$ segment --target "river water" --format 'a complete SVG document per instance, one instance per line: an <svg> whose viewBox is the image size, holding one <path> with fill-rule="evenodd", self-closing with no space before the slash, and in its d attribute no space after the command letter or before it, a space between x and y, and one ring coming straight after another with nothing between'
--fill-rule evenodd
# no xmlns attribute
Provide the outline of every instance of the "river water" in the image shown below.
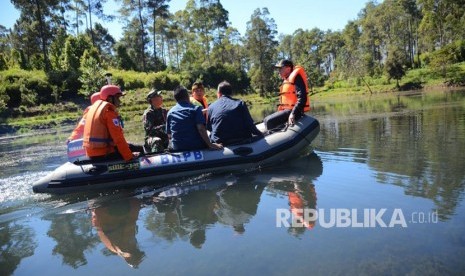
<svg viewBox="0 0 465 276"><path fill-rule="evenodd" d="M70 126L57 130L26 135L0 137L0 275L93 275L97 273L111 275L139 274L144 275L245 275L268 274L274 275L397 274L446 275L465 274L465 208L464 203L465 167L465 91L430 91L426 93L410 93L360 97L356 99L313 102L312 114L320 121L321 131L310 147L293 160L265 170L221 175L203 175L188 179L176 179L166 182L166 189L153 189L150 185L134 190L107 191L66 195L32 194L32 183L66 161L64 142L70 131ZM126 132L133 141L142 141L140 125L127 127ZM253 115L257 119L268 111L254 108Z"/></svg>

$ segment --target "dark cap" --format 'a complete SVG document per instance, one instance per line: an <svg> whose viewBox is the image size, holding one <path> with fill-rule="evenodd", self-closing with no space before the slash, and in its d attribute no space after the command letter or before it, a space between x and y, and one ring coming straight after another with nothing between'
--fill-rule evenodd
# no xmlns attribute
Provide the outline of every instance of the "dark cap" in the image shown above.
<svg viewBox="0 0 465 276"><path fill-rule="evenodd" d="M146 100L149 100L154 97L158 96L162 97L161 96L162 91L157 91L154 89L152 90L148 93L146 98L148 99Z"/></svg>
<svg viewBox="0 0 465 276"><path fill-rule="evenodd" d="M286 66L293 67L293 65L292 61L285 59L283 59L279 61L274 67L276 68L280 68Z"/></svg>

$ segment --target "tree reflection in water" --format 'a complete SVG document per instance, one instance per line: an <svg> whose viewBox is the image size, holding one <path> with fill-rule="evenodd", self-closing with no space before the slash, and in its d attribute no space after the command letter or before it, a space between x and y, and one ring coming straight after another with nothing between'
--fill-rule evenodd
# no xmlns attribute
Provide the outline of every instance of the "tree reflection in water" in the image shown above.
<svg viewBox="0 0 465 276"><path fill-rule="evenodd" d="M84 254L85 251L94 248L98 243L98 239L92 232L92 226L89 220L88 214L83 212L78 212L73 214L54 214L43 218L46 220L50 220L51 222L50 228L47 233L47 235L55 240L56 244L52 253L54 255L61 255L63 258L63 263L67 264L72 267L76 268L87 264L87 260Z"/></svg>
<svg viewBox="0 0 465 276"><path fill-rule="evenodd" d="M326 111L331 109L332 117L320 120L321 131L314 144L319 144L320 150L350 157L353 162L367 163L375 171L378 182L404 187L405 194L431 199L436 206L440 220L447 220L452 217L465 189L465 154L465 126L464 122L465 111L462 105L465 98L465 93L455 92L450 92L403 96L381 101L367 99L363 102L359 101L331 104L325 107ZM351 152L341 149L363 149L363 154Z"/></svg>
<svg viewBox="0 0 465 276"><path fill-rule="evenodd" d="M0 228L0 275L11 275L16 269L22 259L33 255L34 251L37 246L37 242L34 241L35 233L32 228L12 222L13 223L2 224Z"/></svg>

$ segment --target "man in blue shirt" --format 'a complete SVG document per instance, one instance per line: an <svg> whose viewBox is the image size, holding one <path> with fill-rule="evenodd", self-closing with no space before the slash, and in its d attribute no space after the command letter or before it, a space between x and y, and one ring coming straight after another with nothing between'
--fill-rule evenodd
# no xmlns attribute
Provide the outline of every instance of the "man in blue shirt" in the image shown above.
<svg viewBox="0 0 465 276"><path fill-rule="evenodd" d="M259 131L255 125L245 102L241 100L232 98L232 87L227 81L223 81L218 85L217 100L208 107L208 113L207 129L211 131L210 136L210 140L215 143L220 143L224 145L228 145L240 143L249 142L254 135L260 137L264 135Z"/></svg>
<svg viewBox="0 0 465 276"><path fill-rule="evenodd" d="M176 151L184 151L202 149L207 147L211 149L221 149L223 145L212 143L210 141L205 126L205 118L203 115L201 107L192 105L189 100L189 95L187 89L182 86L178 86L174 91L174 97L177 103L175 106L170 109L167 115L166 128L166 132L168 135L170 142L169 149Z"/></svg>

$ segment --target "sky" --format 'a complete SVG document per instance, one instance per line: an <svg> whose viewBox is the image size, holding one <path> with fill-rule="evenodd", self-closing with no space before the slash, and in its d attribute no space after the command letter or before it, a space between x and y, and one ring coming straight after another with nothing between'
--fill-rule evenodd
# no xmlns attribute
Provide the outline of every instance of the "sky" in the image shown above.
<svg viewBox="0 0 465 276"><path fill-rule="evenodd" d="M232 26L238 30L242 36L246 31L246 25L254 11L258 8L268 8L270 14L269 18L273 18L277 26L278 34L292 34L296 29L310 30L316 27L324 31L330 30L335 31L342 30L349 21L357 18L358 14L365 6L367 0L279 0L221 0L221 4L229 13L229 20ZM19 13L9 1L2 0L0 6L0 24L10 29L19 17ZM109 29L110 34L116 39L121 38L121 34L122 28L117 19L111 23L102 23L102 25ZM170 0L169 5L172 13L185 8L187 0ZM109 10L114 10L116 6L113 2L113 0L109 0L105 7Z"/></svg>

